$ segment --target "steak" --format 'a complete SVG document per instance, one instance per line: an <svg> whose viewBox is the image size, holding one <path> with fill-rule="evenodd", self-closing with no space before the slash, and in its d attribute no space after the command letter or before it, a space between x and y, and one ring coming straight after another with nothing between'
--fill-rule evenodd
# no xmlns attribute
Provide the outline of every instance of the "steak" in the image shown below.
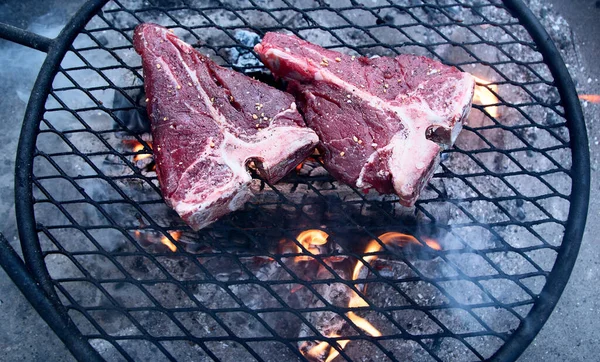
<svg viewBox="0 0 600 362"><path fill-rule="evenodd" d="M254 163L260 175L270 182L276 182L311 153L318 142L315 132L306 127L292 96L234 71L222 68L181 40L164 27L152 24L142 24L134 30L134 48L142 56L148 114L150 118L158 180L165 200L195 231L202 228L228 213L241 207L250 197L251 177L247 169L250 162Z"/></svg>
<svg viewBox="0 0 600 362"><path fill-rule="evenodd" d="M339 180L362 189L374 188L381 193L396 193L404 206L412 206L431 177L438 163L440 151L454 143L471 108L475 82L471 75L425 57L409 55L371 58L351 56L328 50L293 36L268 32L255 50L274 75L289 81L288 90L294 94L308 126L316 131L320 139L319 147L327 170Z"/></svg>

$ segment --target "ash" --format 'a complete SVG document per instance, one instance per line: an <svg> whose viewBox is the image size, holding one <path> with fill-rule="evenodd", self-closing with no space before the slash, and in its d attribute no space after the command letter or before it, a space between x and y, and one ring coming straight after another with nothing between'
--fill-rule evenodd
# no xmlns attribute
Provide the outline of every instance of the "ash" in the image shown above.
<svg viewBox="0 0 600 362"><path fill-rule="evenodd" d="M227 9L219 9L215 1L159 1L165 10L132 1L111 2L88 25L62 63L40 127L34 169L35 210L45 262L72 320L107 360L175 358L183 360L264 361L300 360L304 351L333 334L351 338L342 357L358 361L381 360L428 360L467 361L490 358L522 323L543 288L561 242L569 207L571 154L560 98L540 54L533 49L527 32L496 2L438 0L435 6L423 7L424 0L401 1L396 8L383 1L292 1L255 1L261 10L247 10L245 1L227 2ZM176 34L219 63L269 79L250 49L267 30L293 31L305 39L348 54L392 56L400 52L425 55L459 67L491 83L479 89L498 98L490 103L476 103L455 147L446 151L438 172L414 208L402 208L394 196L363 193L334 181L320 164L317 156L307 159L300 168L275 186L256 178L254 186L255 196L244 208L200 232L192 232L162 200L151 158L135 158L152 150L145 110L140 61L130 45L133 28L142 20L173 27ZM369 241L390 230L437 241L443 250L433 251L424 246L386 248L380 258L370 263L360 285L370 306L356 312L380 331L382 338L372 338L346 318L347 304L354 287L351 276ZM528 2L568 60L577 56L566 22L550 13L538 0ZM305 229L320 229L329 233L329 248L316 256L301 251L295 237ZM298 262L299 251L310 259ZM165 239L177 246L173 253ZM177 241L172 231L182 232Z"/></svg>

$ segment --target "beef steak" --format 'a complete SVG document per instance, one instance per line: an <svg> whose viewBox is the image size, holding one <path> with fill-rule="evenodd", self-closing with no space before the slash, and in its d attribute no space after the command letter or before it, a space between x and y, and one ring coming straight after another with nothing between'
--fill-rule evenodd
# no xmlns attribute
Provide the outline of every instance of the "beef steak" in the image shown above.
<svg viewBox="0 0 600 362"><path fill-rule="evenodd" d="M251 177L247 169L249 162L253 161L261 175L271 182L276 182L312 152L318 141L317 135L305 125L292 96L234 71L222 68L181 40L165 28L154 24L142 24L135 29L134 44L136 51L142 56L146 93L148 100L147 110L150 117L158 179L165 200L191 227L197 230L213 222L218 218L241 207L250 196Z"/></svg>
<svg viewBox="0 0 600 362"><path fill-rule="evenodd" d="M413 205L422 189L426 185L439 161L439 152L454 143L470 110L475 82L471 75L424 57L409 55L401 55L394 58L384 57L372 58L356 57L325 49L292 36L276 33L267 33L255 50L274 75L289 80L289 91L294 94L307 123L319 136L325 165L332 175L343 182L365 189L374 188L381 193L396 193L405 207Z"/></svg>

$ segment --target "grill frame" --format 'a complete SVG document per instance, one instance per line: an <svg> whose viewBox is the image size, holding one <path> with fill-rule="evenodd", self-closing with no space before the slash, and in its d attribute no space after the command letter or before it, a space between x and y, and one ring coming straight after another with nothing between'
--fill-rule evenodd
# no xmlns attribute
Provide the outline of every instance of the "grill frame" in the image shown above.
<svg viewBox="0 0 600 362"><path fill-rule="evenodd" d="M515 360L533 340L553 310L568 280L577 255L583 234L587 213L590 184L589 150L587 146L587 136L583 116L573 82L557 49L540 23L521 0L504 0L504 4L527 30L533 39L551 72L560 95L571 137L572 165L570 175L572 179L569 212L562 243L555 263L540 296L540 301L535 304L525 319L532 323L521 323L511 337L493 356L492 360ZM52 86L52 82L57 72L62 59L69 49L74 39L85 25L108 1L104 0L93 0L84 5L47 49L48 54L34 86L27 108L20 137L16 163L15 186L16 213L22 250L27 267L34 279L51 301L60 320L71 321L60 302L43 259L35 220L32 187L33 164L38 127L45 110L44 105ZM65 333L78 338L64 340L66 345L78 359L94 360L100 357L73 325ZM41 302L30 300L35 307L39 308ZM43 313L53 313L49 309Z"/></svg>

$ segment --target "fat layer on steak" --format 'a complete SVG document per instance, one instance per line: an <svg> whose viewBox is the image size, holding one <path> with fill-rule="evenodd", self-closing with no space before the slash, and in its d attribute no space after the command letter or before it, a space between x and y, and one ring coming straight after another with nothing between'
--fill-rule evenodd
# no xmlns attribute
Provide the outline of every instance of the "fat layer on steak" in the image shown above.
<svg viewBox="0 0 600 362"><path fill-rule="evenodd" d="M475 82L471 75L425 57L408 55L372 58L356 57L328 50L293 36L277 33L267 33L255 50L275 76L283 78L289 82L288 90L293 93L308 125L317 132L326 168L337 179L360 188L373 188L382 193L397 193L403 206L412 206L431 177L439 161L440 150L454 143L471 108Z"/></svg>
<svg viewBox="0 0 600 362"><path fill-rule="evenodd" d="M317 134L306 126L297 110L292 96L234 71L222 68L181 40L165 28L154 24L142 24L135 29L134 47L142 57L146 93L148 100L147 110L150 117L158 179L165 201L196 231L224 215L241 207L251 195L249 188L252 179L246 167L252 161L265 179L275 183L313 151L318 141Z"/></svg>

